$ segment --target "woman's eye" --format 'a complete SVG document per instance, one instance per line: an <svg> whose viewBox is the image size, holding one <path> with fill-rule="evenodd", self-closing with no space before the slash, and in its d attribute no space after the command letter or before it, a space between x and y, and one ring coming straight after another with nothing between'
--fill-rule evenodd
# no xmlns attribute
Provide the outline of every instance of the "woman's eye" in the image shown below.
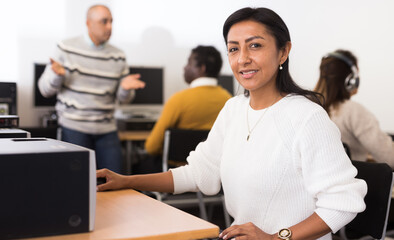
<svg viewBox="0 0 394 240"><path fill-rule="evenodd" d="M235 48L229 48L228 52L230 53L236 51L238 49L234 47Z"/></svg>
<svg viewBox="0 0 394 240"><path fill-rule="evenodd" d="M250 47L255 48L261 47L261 44L257 43L252 43L250 46Z"/></svg>

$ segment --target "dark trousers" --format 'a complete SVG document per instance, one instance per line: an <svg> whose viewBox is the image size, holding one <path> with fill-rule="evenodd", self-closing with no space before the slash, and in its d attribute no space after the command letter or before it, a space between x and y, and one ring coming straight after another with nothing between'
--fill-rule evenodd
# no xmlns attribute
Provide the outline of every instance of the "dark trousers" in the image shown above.
<svg viewBox="0 0 394 240"><path fill-rule="evenodd" d="M105 134L88 134L62 127L61 140L67 142L91 149L95 151L97 169L106 168L118 173L122 173L122 150L119 138L117 132L115 131Z"/></svg>

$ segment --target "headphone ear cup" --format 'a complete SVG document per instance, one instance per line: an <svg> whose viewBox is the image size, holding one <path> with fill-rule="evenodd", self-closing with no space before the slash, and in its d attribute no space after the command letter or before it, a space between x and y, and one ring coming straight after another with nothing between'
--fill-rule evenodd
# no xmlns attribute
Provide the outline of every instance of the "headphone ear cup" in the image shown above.
<svg viewBox="0 0 394 240"><path fill-rule="evenodd" d="M359 87L359 79L358 70L354 65L350 67L352 68L350 69L353 71L349 74L345 80L344 85L345 83L345 88L346 88L348 92L350 92Z"/></svg>
<svg viewBox="0 0 394 240"><path fill-rule="evenodd" d="M357 88L358 88L359 84L359 79L356 75L356 78L352 72L351 74L349 74L345 80L344 85L345 83L345 87L348 92L350 92Z"/></svg>
<svg viewBox="0 0 394 240"><path fill-rule="evenodd" d="M344 82L345 89L349 92L353 90L354 89L355 79L353 78L353 74L349 74L346 78Z"/></svg>

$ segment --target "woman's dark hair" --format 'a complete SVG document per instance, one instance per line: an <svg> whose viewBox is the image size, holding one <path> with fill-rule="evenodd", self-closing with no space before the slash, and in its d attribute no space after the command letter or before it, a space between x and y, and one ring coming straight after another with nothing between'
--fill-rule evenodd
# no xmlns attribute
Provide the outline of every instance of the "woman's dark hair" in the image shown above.
<svg viewBox="0 0 394 240"><path fill-rule="evenodd" d="M330 110L331 106L335 108L337 106L342 102L350 98L351 94L346 88L345 84L345 80L352 71L348 63L332 54L328 54L328 55L322 58L320 66L320 74L319 79L314 90L324 96L325 101L323 105L324 109L330 114ZM357 67L357 59L350 51L344 50L336 50L333 54L338 54L348 59Z"/></svg>
<svg viewBox="0 0 394 240"><path fill-rule="evenodd" d="M207 77L212 77L217 78L219 75L222 65L222 59L220 53L217 49L212 46L197 46L196 48L192 49L192 53L194 53L194 57L199 67L203 65L205 65L206 70L205 72Z"/></svg>
<svg viewBox="0 0 394 240"><path fill-rule="evenodd" d="M269 9L265 8L243 8L238 10L229 16L225 22L223 28L223 36L227 46L227 39L228 33L231 27L235 24L242 21L251 20L263 24L272 35L275 39L276 45L279 50L285 47L287 43L291 41L289 32L287 27L283 20L273 11ZM276 87L281 93L302 95L317 103L321 105L321 100L318 96L319 94L314 92L303 89L296 84L290 75L289 70L289 56L286 61L282 65L283 69L279 71L277 76L276 83ZM250 92L246 91L245 95L248 95Z"/></svg>

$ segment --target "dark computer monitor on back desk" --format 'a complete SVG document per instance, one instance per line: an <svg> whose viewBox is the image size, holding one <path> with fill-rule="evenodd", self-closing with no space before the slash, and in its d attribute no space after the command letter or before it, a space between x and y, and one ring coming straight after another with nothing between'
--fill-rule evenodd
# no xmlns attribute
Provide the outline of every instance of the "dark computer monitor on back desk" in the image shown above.
<svg viewBox="0 0 394 240"><path fill-rule="evenodd" d="M233 75L220 75L218 78L218 84L222 86L224 88L232 95L234 95L234 79Z"/></svg>
<svg viewBox="0 0 394 240"><path fill-rule="evenodd" d="M47 64L41 63L35 63L34 66L34 88L33 86L34 92L34 106L37 107L54 107L56 104L57 99L56 95L53 96L48 98L44 97L40 92L39 88L38 87L38 82L45 69L46 65Z"/></svg>
<svg viewBox="0 0 394 240"><path fill-rule="evenodd" d="M136 94L134 100L133 98L132 104L142 105L140 104L149 105L159 105L163 104L163 68L155 67L140 67L130 66L129 70L131 74L138 73L141 75L140 79L146 83L145 88L136 90Z"/></svg>
<svg viewBox="0 0 394 240"><path fill-rule="evenodd" d="M0 115L17 115L17 84L14 82L0 82Z"/></svg>
<svg viewBox="0 0 394 240"><path fill-rule="evenodd" d="M33 85L34 107L46 107L51 110L48 114L44 114L41 118L42 122L42 126L47 127L51 126L56 127L57 125L57 116L55 111L54 110L57 100L57 96L55 95L48 98L43 96L40 91L38 86L38 82L41 76L44 72L47 65L46 63L34 63ZM35 133L31 132L31 137L36 137ZM39 132L43 132L40 130L45 128L37 128L38 133ZM51 133L50 138L57 138L52 136L54 136L54 135L53 135ZM55 130L55 136L56 136L56 132Z"/></svg>
<svg viewBox="0 0 394 240"><path fill-rule="evenodd" d="M163 77L164 72L163 68L157 67L145 67L130 66L129 70L130 74L138 73L141 75L140 79L146 83L145 87L142 89L137 89L135 92L135 96L131 103L127 104L122 104L120 111L116 112L115 116L118 120L117 122L119 130L151 130L153 127L157 118L158 112L154 108L162 105L164 101L163 86L164 82Z"/></svg>

